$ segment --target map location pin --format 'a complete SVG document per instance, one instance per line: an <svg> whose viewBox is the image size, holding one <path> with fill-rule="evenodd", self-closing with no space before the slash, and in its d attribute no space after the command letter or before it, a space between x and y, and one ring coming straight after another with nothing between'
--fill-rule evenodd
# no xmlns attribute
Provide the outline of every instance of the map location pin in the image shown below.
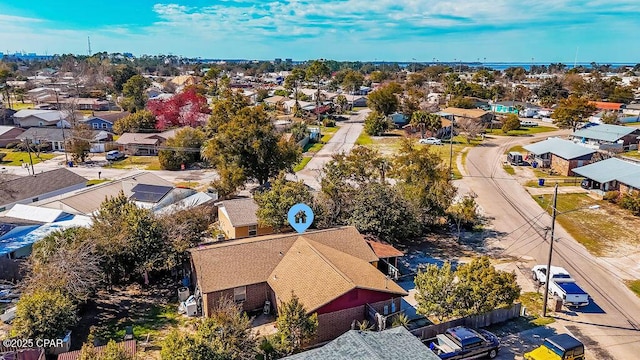
<svg viewBox="0 0 640 360"><path fill-rule="evenodd" d="M288 212L288 220L291 226L299 233L303 233L309 228L312 223L314 219L314 215L312 209L307 205L302 203L298 203L290 208Z"/></svg>

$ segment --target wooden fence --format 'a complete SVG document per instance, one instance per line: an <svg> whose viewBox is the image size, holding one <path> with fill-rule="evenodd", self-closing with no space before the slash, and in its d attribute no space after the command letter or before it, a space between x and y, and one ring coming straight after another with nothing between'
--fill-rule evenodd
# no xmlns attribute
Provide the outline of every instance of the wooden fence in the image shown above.
<svg viewBox="0 0 640 360"><path fill-rule="evenodd" d="M490 326L490 325L503 322L520 316L522 307L520 303L516 303L512 307L497 309L487 313L451 320L443 323L430 325L416 329L410 330L411 333L421 339L428 339L433 338L438 334L444 333L445 330L456 326L465 326L473 328L478 328Z"/></svg>

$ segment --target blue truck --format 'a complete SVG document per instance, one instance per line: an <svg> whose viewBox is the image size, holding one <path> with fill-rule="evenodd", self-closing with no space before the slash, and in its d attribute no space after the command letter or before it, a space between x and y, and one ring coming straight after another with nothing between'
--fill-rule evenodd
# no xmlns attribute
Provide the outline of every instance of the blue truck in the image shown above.
<svg viewBox="0 0 640 360"><path fill-rule="evenodd" d="M476 330L462 326L458 326L446 330L444 334L438 334L434 340L430 343L430 349L436 353L440 359L449 360L475 359L485 357L492 359L497 356L500 344L499 339L491 332L484 330Z"/></svg>

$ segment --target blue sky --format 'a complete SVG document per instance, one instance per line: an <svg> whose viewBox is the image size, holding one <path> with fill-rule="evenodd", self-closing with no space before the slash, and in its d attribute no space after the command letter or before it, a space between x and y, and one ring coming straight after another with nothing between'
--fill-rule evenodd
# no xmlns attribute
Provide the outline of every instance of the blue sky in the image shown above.
<svg viewBox="0 0 640 360"><path fill-rule="evenodd" d="M87 36L91 37L92 51L131 52L136 55L169 53L191 57L260 59L291 58L298 60L321 58L341 60L430 61L434 59L441 61L466 61L509 62L573 62L577 56L578 62L640 62L640 0L317 0L229 0L207 1L201 0L160 2L156 0L116 0L104 1L42 0L18 1L0 0L0 52L87 53Z"/></svg>

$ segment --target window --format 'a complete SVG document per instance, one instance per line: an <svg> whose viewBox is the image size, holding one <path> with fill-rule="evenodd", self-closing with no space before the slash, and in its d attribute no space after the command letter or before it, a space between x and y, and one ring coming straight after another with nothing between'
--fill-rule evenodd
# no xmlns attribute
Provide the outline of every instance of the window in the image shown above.
<svg viewBox="0 0 640 360"><path fill-rule="evenodd" d="M101 126L102 129L107 129L107 124L106 123L102 123Z"/></svg>
<svg viewBox="0 0 640 360"><path fill-rule="evenodd" d="M93 129L97 129L99 128L99 124L95 123L92 123L92 127Z"/></svg>
<svg viewBox="0 0 640 360"><path fill-rule="evenodd" d="M242 302L246 300L246 286L240 286L242 287L238 287L234 288L234 301L237 302Z"/></svg>
<svg viewBox="0 0 640 360"><path fill-rule="evenodd" d="M248 228L248 236L257 236L257 225L250 225Z"/></svg>

